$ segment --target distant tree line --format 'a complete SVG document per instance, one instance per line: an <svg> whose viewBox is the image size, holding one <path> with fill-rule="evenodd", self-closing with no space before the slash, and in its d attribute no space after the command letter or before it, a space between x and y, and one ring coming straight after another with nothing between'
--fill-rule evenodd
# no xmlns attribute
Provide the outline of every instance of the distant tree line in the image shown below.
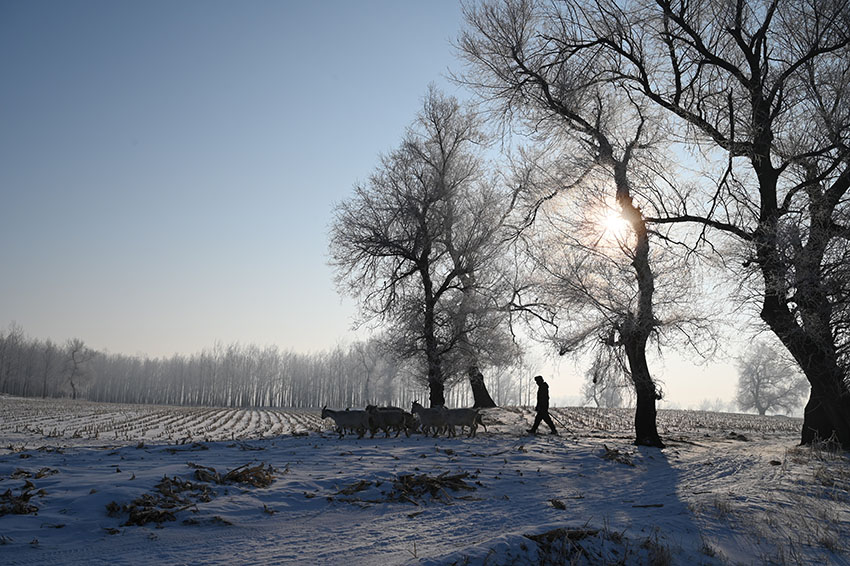
<svg viewBox="0 0 850 566"><path fill-rule="evenodd" d="M335 407L363 406L369 403L409 406L414 399L424 400L428 393L414 377L411 371L388 356L374 340L310 353L299 353L277 347L220 343L199 353L159 358L108 353L91 349L77 338L61 343L28 337L20 326L13 325L0 333L0 393L28 397L66 397L102 402L237 407L318 407L324 405ZM526 382L515 379L509 370L489 375L488 385L497 403L515 404L528 403L533 392ZM449 403L455 406L468 404L471 398L469 384L461 380L447 390Z"/></svg>

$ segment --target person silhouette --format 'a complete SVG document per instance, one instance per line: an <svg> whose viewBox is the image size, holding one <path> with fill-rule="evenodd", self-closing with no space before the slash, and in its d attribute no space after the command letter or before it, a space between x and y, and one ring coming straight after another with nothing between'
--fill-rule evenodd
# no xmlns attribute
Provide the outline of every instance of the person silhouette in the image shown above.
<svg viewBox="0 0 850 566"><path fill-rule="evenodd" d="M548 385L544 380L542 376L538 375L534 379L538 386L537 397L537 404L535 408L536 416L533 425L527 432L531 434L536 434L541 421L546 423L550 428L551 434L558 435L557 431L551 417L548 412L549 406L549 389Z"/></svg>

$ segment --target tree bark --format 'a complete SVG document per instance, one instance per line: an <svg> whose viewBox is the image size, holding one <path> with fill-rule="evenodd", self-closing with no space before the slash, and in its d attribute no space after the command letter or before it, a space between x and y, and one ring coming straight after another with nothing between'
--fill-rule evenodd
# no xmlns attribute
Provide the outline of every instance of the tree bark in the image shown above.
<svg viewBox="0 0 850 566"><path fill-rule="evenodd" d="M438 343L435 320L435 310L437 298L433 288L433 283L431 279L429 258L430 244L428 244L421 256L419 270L423 285L424 293L424 311L423 330L426 362L428 375L427 380L429 391L429 399L431 407L445 406L444 385L444 379L440 354L438 350Z"/></svg>
<svg viewBox="0 0 850 566"><path fill-rule="evenodd" d="M809 400L804 411L804 419L801 435L801 444L805 444L832 439L837 441L846 449L850 449L850 395L843 380L843 373L835 361L823 353L820 348L813 348L804 341L796 340L785 344L797 360L812 386Z"/></svg>
<svg viewBox="0 0 850 566"><path fill-rule="evenodd" d="M471 366L468 371L468 375L474 401L473 408L492 408L497 406L490 395L487 389L484 381L484 377L477 366Z"/></svg>
<svg viewBox="0 0 850 566"><path fill-rule="evenodd" d="M429 400L431 408L445 406L444 385L442 380L433 380L429 378L428 385L429 383Z"/></svg>
<svg viewBox="0 0 850 566"><path fill-rule="evenodd" d="M656 402L659 397L649 371L646 355L646 338L638 331L626 329L622 337L636 393L635 430L635 445L650 446L661 448L665 447L657 431L656 419L657 415Z"/></svg>
<svg viewBox="0 0 850 566"><path fill-rule="evenodd" d="M796 360L812 387L810 397L805 409L801 440L802 444L834 438L846 449L850 449L850 392L845 381L845 374L839 362L835 340L831 326L831 306L819 275L829 239L826 220L831 217L833 207L825 205L822 199L813 198L811 204L814 221L805 247L794 258L795 287L794 300L799 311L797 317L791 310L786 296L788 269L779 251L775 202L768 201L762 214L760 229L757 233L757 258L766 287L760 315ZM762 172L762 193L776 193L775 183L770 185L773 178Z"/></svg>
<svg viewBox="0 0 850 566"><path fill-rule="evenodd" d="M834 351L817 344L805 330L793 323L793 327L786 332L786 324L782 324L782 318L787 322L788 318L762 310L762 317L776 333L800 366L811 385L811 393L804 412L804 420L801 435L801 444L807 444L819 440L835 439L845 448L850 449L850 394L844 382L844 374L837 362Z"/></svg>
<svg viewBox="0 0 850 566"><path fill-rule="evenodd" d="M809 400L806 405L804 411L804 422L801 434L801 445L805 445L832 437L823 435L828 431L833 430L829 413L824 405L822 400L815 395L813 390Z"/></svg>
<svg viewBox="0 0 850 566"><path fill-rule="evenodd" d="M661 448L665 447L658 434L656 422L657 413L656 402L660 397L650 373L646 356L646 346L650 335L656 323L653 306L654 286L654 275L651 268L649 238L645 219L640 209L635 205L631 196L626 170L628 159L628 155L621 161L614 161L614 174L617 191L616 199L621 209L621 214L631 227L636 238L632 263L638 288L638 298L637 311L634 315L630 312L619 330L625 349L636 394L635 431L635 444ZM610 150L604 152L611 156Z"/></svg>
<svg viewBox="0 0 850 566"><path fill-rule="evenodd" d="M657 431L656 421L657 413L655 404L656 400L656 396L653 388L644 387L636 387L637 394L635 418L635 439L634 444L641 446L650 446L660 448L665 448L665 444L662 441Z"/></svg>

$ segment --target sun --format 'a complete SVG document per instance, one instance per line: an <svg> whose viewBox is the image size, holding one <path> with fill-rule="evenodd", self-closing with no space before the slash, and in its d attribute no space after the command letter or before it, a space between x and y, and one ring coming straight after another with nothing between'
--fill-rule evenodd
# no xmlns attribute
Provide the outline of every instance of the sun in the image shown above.
<svg viewBox="0 0 850 566"><path fill-rule="evenodd" d="M618 213L614 211L609 211L602 219L602 223L605 234L613 237L619 240L625 239L627 237L629 229L628 222Z"/></svg>

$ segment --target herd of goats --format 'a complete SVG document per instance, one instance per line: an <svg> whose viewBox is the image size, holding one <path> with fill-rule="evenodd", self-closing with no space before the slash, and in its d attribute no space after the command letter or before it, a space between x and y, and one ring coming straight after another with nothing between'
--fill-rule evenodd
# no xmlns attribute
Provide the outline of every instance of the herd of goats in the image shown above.
<svg viewBox="0 0 850 566"><path fill-rule="evenodd" d="M408 438L411 432L421 431L426 436L430 435L436 436L443 432L450 436L456 436L455 427L460 427L462 433L465 426L469 428L468 437L474 437L479 424L486 429L478 409L463 408L449 409L443 407L425 408L414 400L411 413L397 407L378 407L371 404L363 410L330 410L323 406L321 417L333 419L340 439L348 432L357 434L361 439L368 430L373 438L377 430L382 430L388 438L393 430L397 438L402 431Z"/></svg>

